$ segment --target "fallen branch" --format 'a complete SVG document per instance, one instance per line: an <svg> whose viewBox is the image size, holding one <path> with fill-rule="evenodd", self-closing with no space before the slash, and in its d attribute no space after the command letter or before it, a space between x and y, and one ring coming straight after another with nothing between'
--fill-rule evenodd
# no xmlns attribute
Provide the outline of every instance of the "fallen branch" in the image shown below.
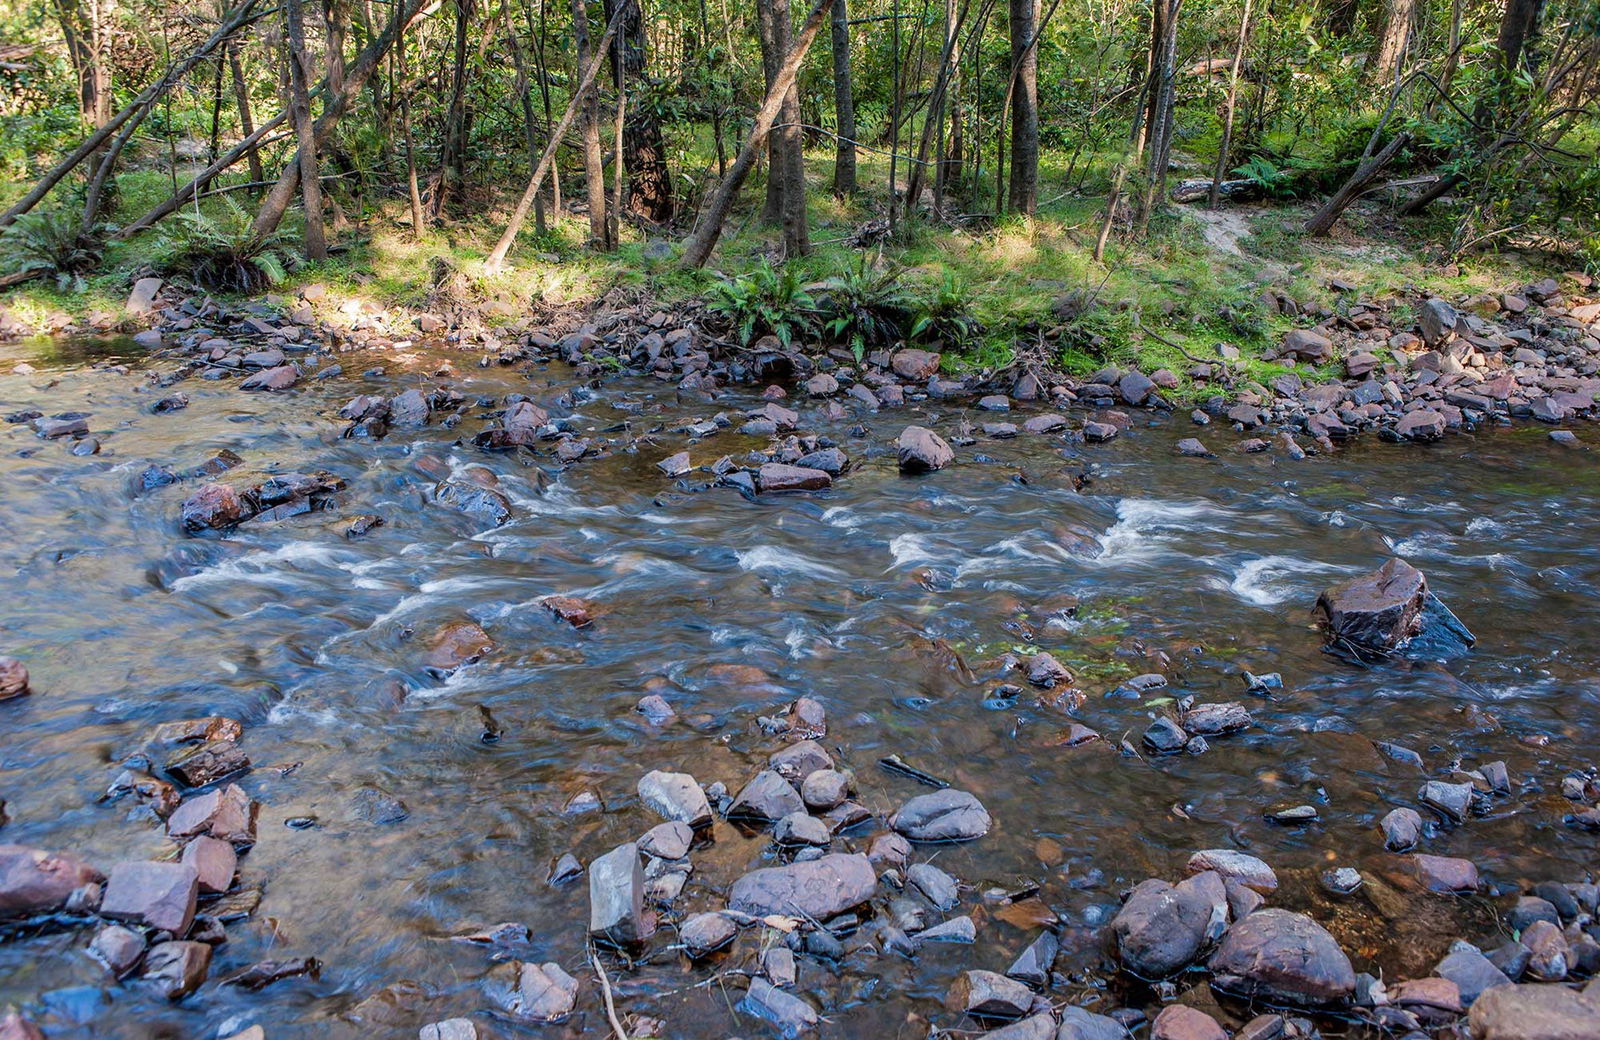
<svg viewBox="0 0 1600 1040"><path fill-rule="evenodd" d="M607 1016L618 1040L630 1040L629 1035L617 1015L614 1003L613 994L607 973L594 948L590 947L590 960L601 984ZM603 53L604 45L596 49Z"/></svg>

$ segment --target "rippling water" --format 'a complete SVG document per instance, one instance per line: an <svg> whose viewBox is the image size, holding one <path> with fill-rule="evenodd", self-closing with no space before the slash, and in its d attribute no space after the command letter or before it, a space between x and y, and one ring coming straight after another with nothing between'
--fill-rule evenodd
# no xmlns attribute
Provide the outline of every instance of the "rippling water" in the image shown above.
<svg viewBox="0 0 1600 1040"><path fill-rule="evenodd" d="M123 804L96 803L122 758L158 722L215 712L241 719L255 770L241 782L263 805L259 843L240 861L243 882L266 885L262 906L217 952L212 978L266 957L318 956L324 973L250 993L211 985L175 1008L106 982L80 930L0 943L0 998L44 1013L56 1037L212 1037L259 1021L273 1038L412 1035L420 1023L484 1010L485 952L441 938L506 919L533 927L535 957L581 972L587 916L585 885L547 886L549 865L567 850L586 861L653 824L632 793L642 772L675 767L737 788L772 750L754 720L802 692L828 706L831 748L858 773L864 803L884 813L919 789L873 764L892 752L981 795L997 822L989 838L937 853L939 864L981 888L1033 879L1069 926L1062 965L1096 988L1093 934L1127 886L1150 875L1177 876L1194 848L1246 846L1293 878L1280 902L1312 904L1315 872L1333 865L1386 868L1377 819L1415 797L1422 775L1379 756L1371 740L1391 740L1421 751L1431 774L1504 758L1520 792L1489 816L1428 839L1425 852L1473 857L1493 884L1582 879L1595 863L1596 836L1563 828L1559 778L1600 750L1599 471L1592 455L1557 448L1537 429L1495 430L1419 448L1365 440L1333 456L1302 461L1234 453L1227 430L1203 431L1219 460L1177 458L1172 445L1194 427L1144 415L1116 442L1085 448L1038 436L958 448L958 466L927 478L900 478L889 445L916 410L867 416L864 438L800 405L810 427L835 437L859 465L829 493L747 501L730 490L675 489L653 465L684 445L675 420L759 404L754 394L683 404L660 382L619 380L565 408L566 370L479 369L458 355L468 402L522 392L614 442L613 454L559 471L549 459L480 453L464 442L481 426L393 432L380 443L343 440L334 413L349 396L426 386L437 356L345 355L340 377L305 381L288 395L242 395L228 382L187 381L188 410L153 416L147 370L91 370L92 349L0 347L0 368L29 359L39 372L0 375L0 410L86 411L104 452L82 459L20 425L0 427L0 648L28 661L36 693L0 707L0 792L13 818L0 840L79 852L99 865L164 853L161 829ZM1308 613L1319 589L1395 555L1412 560L1481 640L1461 662L1357 670L1321 652ZM930 947L913 963L854 951L834 972L806 961L800 989L826 1013L825 1036L924 1036L951 978L967 966L1002 970L1034 934L980 912L978 945ZM133 480L151 462L191 467L226 447L246 460L229 478L321 467L349 482L336 510L207 538L184 538L175 519L192 482L134 495ZM647 963L612 970L626 1010L660 1016L674 1038L761 1032L732 1011L740 987L708 984L661 941ZM1126 732L1134 741L1167 697L1249 701L1258 726L1199 755L1141 761L1110 750ZM1004 711L984 707L1008 649L1045 647L1076 671L1089 698L1077 716L1112 744L1053 746L1070 717L1025 697ZM1413 935L1360 902L1324 908L1359 965L1422 974L1453 936L1428 924ZM489 533L426 501L420 457L492 470L518 515ZM720 906L720 888L767 855L763 838L720 823L679 906L689 912ZM431 630L462 617L480 622L499 649L442 682L421 665ZM354 1004L404 980L418 984L391 1026L356 1025L340 1018ZM609 611L593 628L575 632L538 605L550 593L588 597ZM359 820L351 800L371 786L404 800L410 818L384 827ZM1164 670L1173 685L1138 702L1102 696L1124 677ZM574 1020L541 1035L599 1035L606 1027L592 981ZM690 449L697 464L762 445L728 431ZM1291 830L1262 821L1265 810L1311 802L1323 822ZM665 694L680 718L658 729L632 711L643 692ZM1286 688L1270 701L1244 696L1242 672L1281 671ZM379 513L387 522L360 540L342 537L341 515ZM605 811L564 817L562 807L583 790L598 793ZM484 744L482 705L504 734Z"/></svg>

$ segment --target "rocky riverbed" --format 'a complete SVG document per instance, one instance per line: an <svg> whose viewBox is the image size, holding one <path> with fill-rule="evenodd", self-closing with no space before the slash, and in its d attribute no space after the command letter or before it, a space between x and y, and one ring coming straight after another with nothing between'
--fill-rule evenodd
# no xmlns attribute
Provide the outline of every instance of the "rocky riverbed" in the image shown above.
<svg viewBox="0 0 1600 1040"><path fill-rule="evenodd" d="M1166 373L1103 372L1083 381L1035 370L954 379L921 350L868 356L727 350L696 314L621 307L585 321L476 332L459 316L401 315L310 297L231 310L146 284L144 340L60 340L0 348L2 566L11 602L0 628L0 1037L111 1037L966 1035L1083 1040L1445 1035L1495 1040L1600 1036L1597 751L1600 480L1582 426L1554 441L1539 419L1582 420L1594 407L1596 342L1580 284L1551 282L1492 301L1419 301L1417 330L1398 329L1395 309L1358 300L1285 346L1341 358L1344 382L1252 389L1211 361L1231 395L1193 416L1165 404ZM1420 411L1461 435L1416 447Z"/></svg>

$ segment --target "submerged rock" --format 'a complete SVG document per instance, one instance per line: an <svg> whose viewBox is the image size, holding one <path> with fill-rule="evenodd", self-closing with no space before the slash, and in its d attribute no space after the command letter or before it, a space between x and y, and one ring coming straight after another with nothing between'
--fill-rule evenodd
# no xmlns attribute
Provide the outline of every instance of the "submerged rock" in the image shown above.
<svg viewBox="0 0 1600 1040"><path fill-rule="evenodd" d="M1356 979L1349 959L1329 933L1309 917L1286 910L1271 908L1256 911L1231 926L1209 963L1214 976L1213 984L1223 991L1258 999L1314 1006L1345 1000L1354 991Z"/></svg>
<svg viewBox="0 0 1600 1040"><path fill-rule="evenodd" d="M155 945L145 958L145 968L141 981L169 1000L176 1001L194 992L206 980L212 955L212 947L205 943L190 941L171 941Z"/></svg>
<svg viewBox="0 0 1600 1040"><path fill-rule="evenodd" d="M1034 993L1022 983L991 971L981 970L970 970L963 973L952 985L946 996L946 1006L952 1010L965 1013L981 1019L1018 1019L1032 1010Z"/></svg>
<svg viewBox="0 0 1600 1040"><path fill-rule="evenodd" d="M29 693L29 672L21 661L13 657L0 655L0 702Z"/></svg>
<svg viewBox="0 0 1600 1040"><path fill-rule="evenodd" d="M706 912L691 916L679 926L678 932L689 956L694 959L702 958L728 945L737 936L738 926L725 914L714 912Z"/></svg>
<svg viewBox="0 0 1600 1040"><path fill-rule="evenodd" d="M457 481L444 481L435 486L432 499L438 504L458 511L489 527L498 527L511 519L512 510L509 498L497 491Z"/></svg>
<svg viewBox="0 0 1600 1040"><path fill-rule="evenodd" d="M495 967L484 985L491 1000L510 1016L521 1021L544 1023L556 1022L568 1016L575 1006L579 982L554 962L536 964L528 962L511 961Z"/></svg>
<svg viewBox="0 0 1600 1040"><path fill-rule="evenodd" d="M116 865L111 871L100 909L101 915L112 920L130 921L180 936L186 933L194 918L199 887L199 876L194 866L181 863L143 861L128 861Z"/></svg>
<svg viewBox="0 0 1600 1040"><path fill-rule="evenodd" d="M784 1038L793 1038L815 1029L820 1021L815 1009L803 999L779 989L763 978L758 976L751 979L750 987L738 1006L739 1010L766 1021Z"/></svg>

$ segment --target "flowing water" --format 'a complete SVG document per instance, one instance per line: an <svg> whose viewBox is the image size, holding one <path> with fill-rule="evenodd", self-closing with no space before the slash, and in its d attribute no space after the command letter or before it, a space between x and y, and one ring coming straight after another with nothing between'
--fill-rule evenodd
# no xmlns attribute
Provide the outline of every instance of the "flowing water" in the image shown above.
<svg viewBox="0 0 1600 1040"><path fill-rule="evenodd" d="M1540 429L1489 430L1421 448L1364 441L1306 462L1234 453L1227 430L1204 431L1219 460L1177 457L1190 423L1140 414L1120 439L1100 447L1035 436L958 448L958 465L930 477L901 478L889 446L904 422L931 420L915 409L829 425L804 403L805 426L836 438L858 465L828 493L746 500L731 490L673 486L654 464L685 445L678 423L761 403L745 390L713 404L677 401L669 385L618 379L597 392L572 388L567 369L480 369L454 354L468 402L526 392L615 450L561 471L549 459L478 452L467 443L483 421L346 441L334 412L350 396L425 386L437 356L344 355L343 374L275 395L242 395L230 381L185 381L189 409L150 415L152 366L105 367L103 344L0 347L0 411L89 412L102 454L79 458L21 425L0 427L0 649L28 661L35 693L0 706L0 793L11 814L0 841L74 851L100 866L170 853L160 823L128 801L99 802L119 763L159 722L214 713L240 719L254 769L239 782L263 804L258 844L241 859L241 883L265 888L258 912L229 926L212 977L266 958L317 956L323 972L253 992L211 984L177 1006L112 982L84 952L92 929L48 930L0 942L0 1002L28 1006L57 1037L208 1037L260 1022L272 1038L411 1036L422 1022L485 1012L486 951L447 937L505 920L533 928L529 959L558 961L586 981L576 1018L526 1035L602 1035L608 1027L586 958L586 885L547 885L551 862L569 850L586 862L657 822L632 793L644 771L676 767L737 790L775 747L755 722L801 693L827 705L830 749L857 774L862 802L882 814L924 789L875 765L892 753L981 796L997 823L984 840L934 851L935 862L976 886L977 944L929 947L912 963L856 943L837 966L802 958L800 991L825 1012L824 1036L925 1036L930 1024L961 1025L939 1002L959 970L1004 967L1037 932L983 906L981 889L1034 883L1065 925L1059 998L1096 1000L1103 985L1095 936L1126 887L1152 875L1177 878L1195 848L1247 847L1288 880L1278 900L1329 922L1361 968L1423 975L1454 935L1498 943L1479 899L1332 903L1317 894L1316 873L1332 866L1393 870L1375 822L1394 805L1414 805L1423 772L1379 755L1372 741L1393 741L1421 752L1430 776L1503 758L1518 791L1487 816L1427 838L1425 852L1474 858L1491 888L1588 876L1597 836L1564 826L1560 778L1600 751L1600 473L1592 455L1549 445ZM1481 641L1459 662L1356 668L1322 652L1308 612L1320 589L1394 555L1413 561ZM246 461L226 478L323 468L349 482L335 510L196 539L180 533L177 508L195 482L135 494L136 476L152 462L191 467L227 447ZM765 1027L734 1012L754 936L717 964L689 967L664 931L647 960L609 965L623 1010L662 1018L667 1037L760 1036ZM1143 759L1116 753L1177 695L1248 702L1257 726L1198 755ZM425 457L494 471L517 516L490 532L426 501ZM1027 695L995 701L1008 650L1047 648L1076 672L1087 699L1074 718ZM678 910L714 909L733 877L772 858L765 838L719 822ZM421 665L430 631L464 617L482 624L497 650L442 681ZM575 631L539 606L549 594L581 595L608 611L592 628ZM356 793L375 786L407 803L406 820L379 826L356 815ZM1125 677L1165 671L1172 685L1133 701L1103 696ZM697 464L762 445L727 431L690 448ZM644 693L663 693L679 718L657 728L633 710ZM1244 694L1243 672L1282 672L1285 688L1269 699ZM1322 821L1285 829L1262 813L1309 802ZM341 516L380 513L386 523L358 540L343 537ZM1097 729L1108 742L1060 746L1073 720ZM599 795L601 811L563 812L585 790ZM386 1013L350 1009L387 987ZM964 409L939 405L943 431ZM485 743L485 708L503 734Z"/></svg>

